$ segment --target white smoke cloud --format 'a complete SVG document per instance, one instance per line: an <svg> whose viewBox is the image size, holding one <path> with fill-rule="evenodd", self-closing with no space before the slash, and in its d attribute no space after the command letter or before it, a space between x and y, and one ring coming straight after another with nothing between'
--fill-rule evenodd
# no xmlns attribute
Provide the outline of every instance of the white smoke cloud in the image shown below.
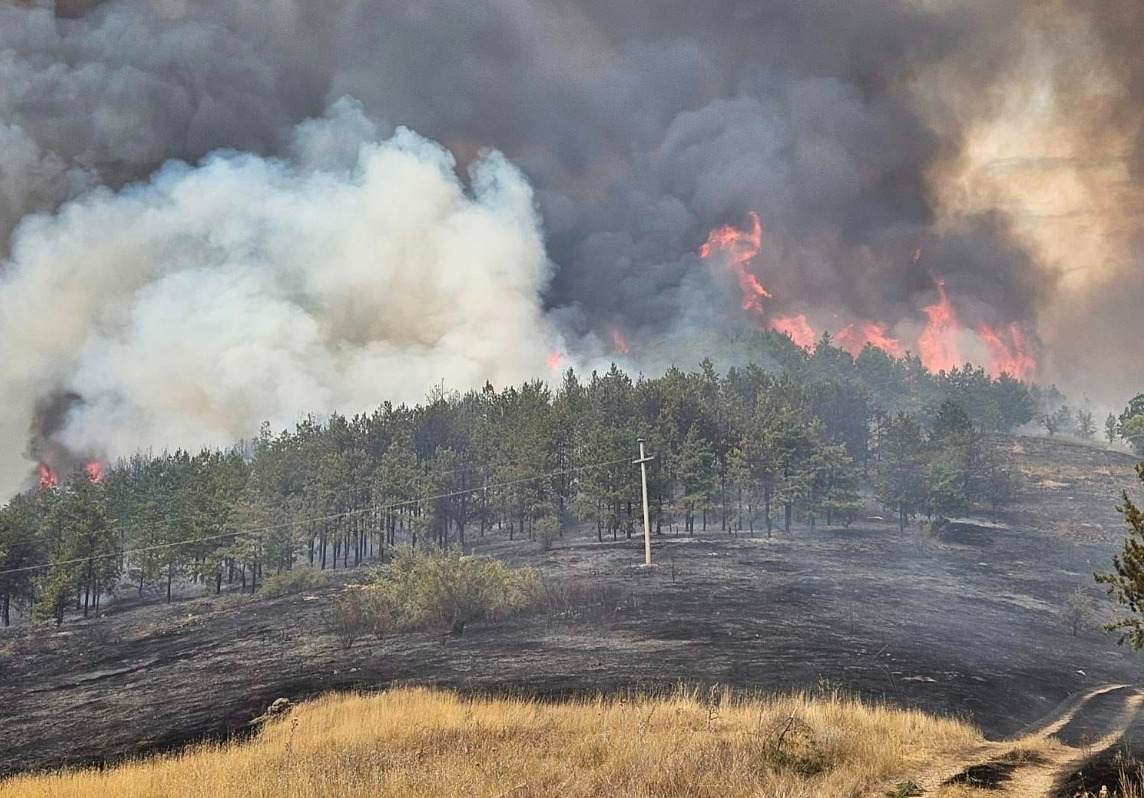
<svg viewBox="0 0 1144 798"><path fill-rule="evenodd" d="M530 188L520 173L496 152L482 157L471 169L468 189L456 175L454 159L444 148L403 128L384 140L355 103L343 100L333 105L326 119L300 124L288 160L220 151L195 167L171 162L145 183L116 192L101 188L63 206L56 216L27 216L13 237L12 256L0 269L0 291L0 493L10 494L27 482L29 467L24 450L37 401L64 390L81 395L57 437L70 450L115 458L145 447L224 445L256 431L262 419L286 426L307 410L361 412L384 400L417 401L438 381L462 390L488 379L502 385L542 374L556 337L539 300L551 274Z"/></svg>

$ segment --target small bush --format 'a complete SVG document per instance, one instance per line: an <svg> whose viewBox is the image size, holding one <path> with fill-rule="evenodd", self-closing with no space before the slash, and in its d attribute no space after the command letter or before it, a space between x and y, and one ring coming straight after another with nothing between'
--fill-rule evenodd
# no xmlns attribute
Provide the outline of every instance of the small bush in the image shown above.
<svg viewBox="0 0 1144 798"><path fill-rule="evenodd" d="M263 594L269 597L276 597L318 589L327 586L330 580L329 573L321 570L306 566L299 566L269 577L265 579L260 589Z"/></svg>
<svg viewBox="0 0 1144 798"><path fill-rule="evenodd" d="M551 550L560 533L560 525L558 520L553 517L550 516L539 519L536 523L536 534L542 550L546 552Z"/></svg>
<svg viewBox="0 0 1144 798"><path fill-rule="evenodd" d="M373 623L370 612L370 599L365 589L359 586L351 586L335 599L332 618L332 628L345 649L351 648L357 640L372 629Z"/></svg>
<svg viewBox="0 0 1144 798"><path fill-rule="evenodd" d="M1093 604L1092 600L1084 588L1078 586L1068 595L1066 603L1066 615L1074 637L1078 636L1079 632L1090 622L1093 616Z"/></svg>
<svg viewBox="0 0 1144 798"><path fill-rule="evenodd" d="M378 572L360 600L371 618L370 627L377 635L393 629L439 628L460 636L468 623L484 620L498 620L540 605L546 589L539 574L531 569L513 569L496 560L463 555L459 549L419 551L412 549L401 549L395 552L393 561Z"/></svg>

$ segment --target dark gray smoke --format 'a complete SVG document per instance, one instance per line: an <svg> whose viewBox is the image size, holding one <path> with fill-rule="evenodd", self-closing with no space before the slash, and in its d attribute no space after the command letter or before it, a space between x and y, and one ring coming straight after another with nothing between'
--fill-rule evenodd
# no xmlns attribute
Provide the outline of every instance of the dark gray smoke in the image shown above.
<svg viewBox="0 0 1144 798"><path fill-rule="evenodd" d="M1066 96L1087 97L1085 131L1103 141L1130 138L1137 158L1129 184L1143 175L1144 15L1137 0L1027 0L1020 2L922 0L548 1L470 0L391 1L115 0L58 3L0 0L0 252L9 252L8 271L35 261L19 254L42 222L29 215L58 209L71 199L143 180L170 158L194 162L218 149L294 158L295 125L346 96L355 98L382 136L401 124L441 143L455 155L458 174L496 148L521 169L534 188L554 275L538 299L574 349L586 355L611 353L611 331L621 330L635 346L699 325L719 329L743 324L733 280L696 253L713 226L745 226L752 211L763 220L763 247L750 267L773 296L767 312L878 321L903 334L918 330L942 278L964 324L1018 325L1053 342L1068 337L1046 327L1046 307L1062 320L1060 264L1046 263L1015 231L1006 207L947 207L940 199L983 121L1003 115L1005 89L1024 73L1032 43L1087 41L1086 60L1053 59L1037 78ZM1126 349L1131 320L1119 317L1107 322L1109 369L1133 366L1140 347ZM1045 363L1046 375L1093 379L1064 346ZM1117 286L1141 260L1130 251L1106 279ZM1111 76L1099 97L1088 86L1094 65ZM49 396L68 387L48 381L36 388ZM82 371L83 363L46 370L55 375ZM1101 290L1088 281L1083 298L1090 305ZM64 347L60 357L76 359L80 350Z"/></svg>

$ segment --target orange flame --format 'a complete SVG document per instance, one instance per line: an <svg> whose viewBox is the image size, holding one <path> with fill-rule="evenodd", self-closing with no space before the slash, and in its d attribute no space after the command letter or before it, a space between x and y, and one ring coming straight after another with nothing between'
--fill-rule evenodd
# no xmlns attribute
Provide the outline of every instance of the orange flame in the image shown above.
<svg viewBox="0 0 1144 798"><path fill-rule="evenodd" d="M799 314L792 316L772 320L770 328L785 334L797 345L803 348L809 348L813 346L817 337L815 332L808 322L804 314Z"/></svg>
<svg viewBox="0 0 1144 798"><path fill-rule="evenodd" d="M37 467L39 478L39 484L41 488L54 488L58 486L58 479L55 473L51 467L45 463L41 462Z"/></svg>
<svg viewBox="0 0 1144 798"><path fill-rule="evenodd" d="M103 477L104 469L103 465L97 461L92 461L86 464L85 468L92 483L100 483Z"/></svg>
<svg viewBox="0 0 1144 798"><path fill-rule="evenodd" d="M885 325L870 321L864 321L857 324L850 324L836 334L835 339L838 346L848 352L856 358L865 346L869 344L896 358L903 356L904 348L899 341L890 336Z"/></svg>
<svg viewBox="0 0 1144 798"><path fill-rule="evenodd" d="M717 255L723 255L734 272L737 279L742 297L741 308L760 320L764 310L762 300L770 298L770 294L749 270L748 265L761 249L762 228L759 218L755 212L750 212L752 226L749 231L741 231L731 226L724 226L711 231L706 241L700 249L700 254L705 260Z"/></svg>
<svg viewBox="0 0 1144 798"><path fill-rule="evenodd" d="M558 346L550 352L546 359L546 364L548 369L553 372L557 372L561 369L561 365L563 361L563 352Z"/></svg>
<svg viewBox="0 0 1144 798"><path fill-rule="evenodd" d="M948 371L959 365L962 360L953 336L962 328L946 293L944 280L935 277L938 291L938 302L922 308L928 319L926 326L918 341L919 356L926 367L934 372L942 370Z"/></svg>
<svg viewBox="0 0 1144 798"><path fill-rule="evenodd" d="M1037 371L1037 360L1030 352L1024 335L1018 324L1014 322L1000 332L989 325L983 324L977 328L977 332L990 351L990 361L988 371L991 377L996 378L1004 372L1019 380L1025 380Z"/></svg>
<svg viewBox="0 0 1144 798"><path fill-rule="evenodd" d="M630 345L619 328L613 328L612 333L612 338L614 351L619 354L628 354L630 350Z"/></svg>

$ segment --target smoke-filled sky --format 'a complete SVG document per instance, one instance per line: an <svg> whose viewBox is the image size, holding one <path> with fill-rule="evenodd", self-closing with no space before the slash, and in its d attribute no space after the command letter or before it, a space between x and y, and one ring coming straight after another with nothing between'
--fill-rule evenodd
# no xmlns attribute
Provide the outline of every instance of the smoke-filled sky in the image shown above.
<svg viewBox="0 0 1144 798"><path fill-rule="evenodd" d="M126 0L0 2L0 494L26 483L37 457L116 457L139 447L215 445L252 432L263 418L281 426L305 411L364 410L384 399L415 400L440 380L454 388L546 375L549 362L588 365L618 354L649 371L664 365L663 343L757 327L892 342L893 347L1015 370L1115 406L1144 386L1139 310L1144 302L1144 7L1136 0L759 0L747 1L515 0Z"/></svg>

